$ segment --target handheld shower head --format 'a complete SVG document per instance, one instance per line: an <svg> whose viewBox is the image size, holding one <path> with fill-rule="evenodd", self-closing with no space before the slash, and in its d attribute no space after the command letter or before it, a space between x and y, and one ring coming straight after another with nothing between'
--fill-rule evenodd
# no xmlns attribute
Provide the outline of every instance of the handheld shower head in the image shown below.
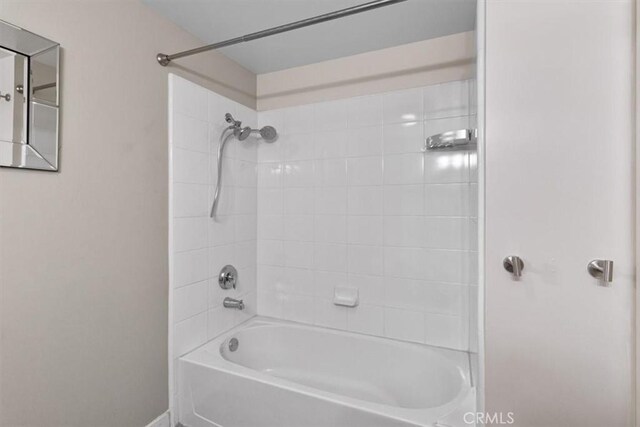
<svg viewBox="0 0 640 427"><path fill-rule="evenodd" d="M271 126L263 126L259 131L260 135L265 141L270 143L275 141L276 140L278 136L277 132L275 128Z"/></svg>
<svg viewBox="0 0 640 427"><path fill-rule="evenodd" d="M239 141L243 141L249 137L252 132L252 131L251 127L245 127L243 128L237 128L235 132L236 136L237 137Z"/></svg>

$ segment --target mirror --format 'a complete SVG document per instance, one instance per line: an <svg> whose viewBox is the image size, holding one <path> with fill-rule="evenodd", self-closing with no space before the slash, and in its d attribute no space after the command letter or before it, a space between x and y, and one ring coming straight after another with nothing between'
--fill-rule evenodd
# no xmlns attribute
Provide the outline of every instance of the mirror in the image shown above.
<svg viewBox="0 0 640 427"><path fill-rule="evenodd" d="M58 171L59 93L59 75L60 49L59 44L3 21L0 21L0 167L7 167L53 171Z"/></svg>

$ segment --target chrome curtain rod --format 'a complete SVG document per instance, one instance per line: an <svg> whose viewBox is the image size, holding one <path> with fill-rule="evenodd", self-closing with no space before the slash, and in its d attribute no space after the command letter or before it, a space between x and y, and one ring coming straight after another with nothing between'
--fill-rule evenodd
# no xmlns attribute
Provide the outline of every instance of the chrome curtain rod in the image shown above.
<svg viewBox="0 0 640 427"><path fill-rule="evenodd" d="M156 58L160 65L165 66L169 64L172 60L204 52L237 44L262 38L329 21L356 14L382 7L406 1L407 0L376 0L370 2L301 20L234 38L224 41L192 49L169 55L161 53L157 54Z"/></svg>

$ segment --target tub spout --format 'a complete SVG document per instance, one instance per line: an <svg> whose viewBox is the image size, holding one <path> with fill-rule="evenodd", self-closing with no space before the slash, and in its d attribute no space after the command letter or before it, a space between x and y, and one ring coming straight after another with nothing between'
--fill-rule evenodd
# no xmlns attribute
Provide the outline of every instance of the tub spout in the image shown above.
<svg viewBox="0 0 640 427"><path fill-rule="evenodd" d="M226 297L223 301L223 306L226 308L232 308L240 310L243 310L245 307L243 301L244 300L238 300L228 297Z"/></svg>

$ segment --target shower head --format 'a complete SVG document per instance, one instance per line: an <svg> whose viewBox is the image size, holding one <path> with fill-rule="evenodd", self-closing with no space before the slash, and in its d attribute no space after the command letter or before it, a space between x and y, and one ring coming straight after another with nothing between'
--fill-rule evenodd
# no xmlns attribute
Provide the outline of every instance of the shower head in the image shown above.
<svg viewBox="0 0 640 427"><path fill-rule="evenodd" d="M277 132L275 128L271 126L265 126L258 130L261 136L265 141L270 143L275 141L276 140L278 136Z"/></svg>
<svg viewBox="0 0 640 427"><path fill-rule="evenodd" d="M251 127L245 127L243 128L237 127L234 132L239 141L243 141L249 137L252 132L252 131Z"/></svg>

